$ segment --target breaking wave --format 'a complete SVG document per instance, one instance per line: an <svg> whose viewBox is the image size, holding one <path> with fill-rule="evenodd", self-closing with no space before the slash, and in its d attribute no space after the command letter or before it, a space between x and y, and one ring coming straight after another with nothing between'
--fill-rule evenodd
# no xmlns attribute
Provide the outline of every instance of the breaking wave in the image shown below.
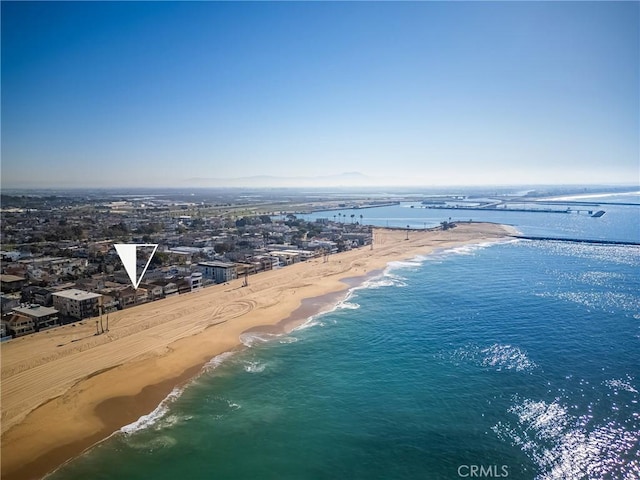
<svg viewBox="0 0 640 480"><path fill-rule="evenodd" d="M182 395L184 388L174 388L170 394L150 413L142 416L136 421L124 426L120 430L120 432L129 435L142 430L149 428L157 423L169 410L171 404Z"/></svg>
<svg viewBox="0 0 640 480"><path fill-rule="evenodd" d="M246 332L241 334L239 338L242 344L247 347L251 347L258 344L265 343L276 338L280 337L282 335L260 332Z"/></svg>
<svg viewBox="0 0 640 480"><path fill-rule="evenodd" d="M120 428L119 432L128 435L153 427L158 429L167 427L175 424L180 420L187 420L192 417L180 417L172 415L164 418L169 411L171 406L176 400L180 398L188 384L183 386L174 388L160 403L153 411L148 414L142 416L137 420ZM233 352L225 352L214 357L203 366L202 373L216 368L220 365L227 359L235 353ZM163 419L163 423L158 423Z"/></svg>

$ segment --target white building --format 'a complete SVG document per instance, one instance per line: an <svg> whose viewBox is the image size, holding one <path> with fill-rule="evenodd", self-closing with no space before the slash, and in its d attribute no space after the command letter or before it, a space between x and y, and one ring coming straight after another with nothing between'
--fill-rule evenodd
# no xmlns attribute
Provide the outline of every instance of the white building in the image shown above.
<svg viewBox="0 0 640 480"><path fill-rule="evenodd" d="M201 289L203 285L203 274L200 272L195 272L190 275L190 276L184 278L189 282L190 282L191 290L192 291L196 291Z"/></svg>
<svg viewBox="0 0 640 480"><path fill-rule="evenodd" d="M79 319L95 316L99 315L99 306L101 303L102 295L81 290L75 289L72 289L52 294L53 303L54 307L63 315Z"/></svg>

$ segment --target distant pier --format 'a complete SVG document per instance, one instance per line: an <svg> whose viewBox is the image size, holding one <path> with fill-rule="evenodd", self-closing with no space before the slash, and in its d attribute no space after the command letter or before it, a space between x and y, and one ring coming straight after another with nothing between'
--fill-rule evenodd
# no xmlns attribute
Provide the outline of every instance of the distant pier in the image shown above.
<svg viewBox="0 0 640 480"><path fill-rule="evenodd" d="M559 237L536 236L520 235L510 235L510 237L515 238L529 240L556 241L562 242L583 243L591 244L608 245L621 245L640 246L640 242L620 241L608 240L586 239Z"/></svg>

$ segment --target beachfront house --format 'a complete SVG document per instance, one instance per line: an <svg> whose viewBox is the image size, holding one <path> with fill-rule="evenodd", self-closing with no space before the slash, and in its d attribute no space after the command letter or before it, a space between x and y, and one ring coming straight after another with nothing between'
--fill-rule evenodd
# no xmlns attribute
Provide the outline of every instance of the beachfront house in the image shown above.
<svg viewBox="0 0 640 480"><path fill-rule="evenodd" d="M10 321L9 326L10 330L24 332L19 334L30 333L33 331L39 331L59 325L58 311L54 308L47 307L36 304L29 304L31 305L13 308L13 317Z"/></svg>
<svg viewBox="0 0 640 480"><path fill-rule="evenodd" d="M179 294L184 294L189 293L200 290L203 286L202 279L202 273L198 272L194 272L193 274L184 277L178 280L176 284L177 288Z"/></svg>
<svg viewBox="0 0 640 480"><path fill-rule="evenodd" d="M213 261L209 262L200 262L198 266L204 277L204 278L213 280L217 283L225 283L237 278L237 269L236 264L218 261Z"/></svg>
<svg viewBox="0 0 640 480"><path fill-rule="evenodd" d="M126 287L126 288L119 290L116 294L120 304L120 307L123 308L133 305L145 302L148 300L148 293L146 289L142 288L135 289L130 286Z"/></svg>
<svg viewBox="0 0 640 480"><path fill-rule="evenodd" d="M162 286L149 283L141 283L139 287L146 289L148 293L149 300L155 300L159 299L163 297L163 290Z"/></svg>
<svg viewBox="0 0 640 480"><path fill-rule="evenodd" d="M35 333L35 321L33 318L20 316L21 315L13 315L6 324L7 333L13 337L17 337L33 333Z"/></svg>
<svg viewBox="0 0 640 480"><path fill-rule="evenodd" d="M176 281L169 279L160 279L149 282L154 285L160 286L165 297L178 294L178 289Z"/></svg>
<svg viewBox="0 0 640 480"><path fill-rule="evenodd" d="M59 311L61 315L79 320L90 317L99 315L99 304L103 295L76 289L70 289L52 294L53 302L53 306Z"/></svg>

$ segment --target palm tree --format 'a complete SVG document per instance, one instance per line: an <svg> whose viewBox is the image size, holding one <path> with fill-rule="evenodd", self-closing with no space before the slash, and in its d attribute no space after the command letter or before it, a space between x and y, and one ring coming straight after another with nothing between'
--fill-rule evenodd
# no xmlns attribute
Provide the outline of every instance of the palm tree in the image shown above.
<svg viewBox="0 0 640 480"><path fill-rule="evenodd" d="M334 224L336 220L336 216L338 215L333 215L334 220Z"/></svg>
<svg viewBox="0 0 640 480"><path fill-rule="evenodd" d="M363 222L363 216L364 215L360 214L360 224L364 223Z"/></svg>
<svg viewBox="0 0 640 480"><path fill-rule="evenodd" d="M354 222L355 214L351 214L350 216L352 220L352 225Z"/></svg>

